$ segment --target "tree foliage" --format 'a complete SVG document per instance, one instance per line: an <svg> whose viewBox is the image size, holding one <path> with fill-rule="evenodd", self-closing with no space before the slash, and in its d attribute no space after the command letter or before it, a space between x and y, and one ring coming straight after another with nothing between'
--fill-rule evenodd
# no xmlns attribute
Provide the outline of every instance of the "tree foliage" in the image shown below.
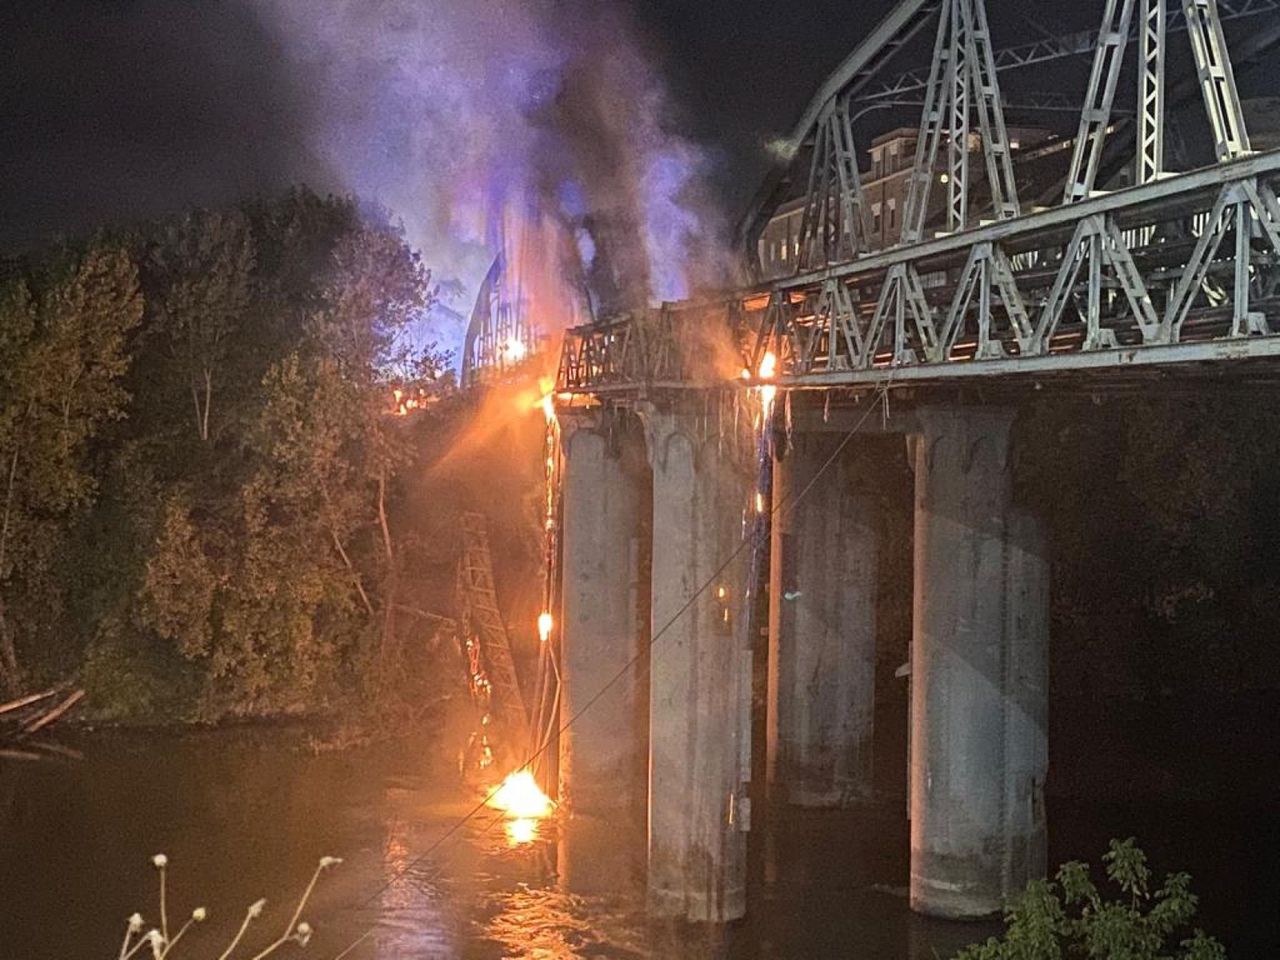
<svg viewBox="0 0 1280 960"><path fill-rule="evenodd" d="M1103 859L1107 879L1120 895L1108 900L1094 883L1088 864L1076 861L1062 865L1054 882L1034 881L1006 916L1007 933L961 951L956 960L1065 960L1076 957L1098 960L1226 960L1223 946L1200 930L1188 931L1198 904L1186 873L1171 874L1158 889L1153 887L1153 876L1143 853L1132 838L1112 842Z"/></svg>
<svg viewBox="0 0 1280 960"><path fill-rule="evenodd" d="M118 238L13 264L0 279L0 452L4 498L0 542L0 677L15 686L24 670L62 674L79 668L95 705L106 715L173 713L202 718L315 710L340 698L367 693L380 665L389 672L395 661L401 542L413 537L388 501L402 456L392 434L389 370L445 368L447 357L398 355L398 333L428 308L436 294L429 272L384 215L341 197L321 197L303 189L223 210L195 210Z"/></svg>
<svg viewBox="0 0 1280 960"><path fill-rule="evenodd" d="M61 250L46 263L23 269L12 267L0 284L0 679L13 692L23 683L25 650L39 659L63 629L62 600L55 573L71 521L91 503L97 483L87 464L87 445L105 423L123 415L128 395L119 382L128 362L125 339L140 320L142 305L135 264L124 249L97 241L76 255Z"/></svg>

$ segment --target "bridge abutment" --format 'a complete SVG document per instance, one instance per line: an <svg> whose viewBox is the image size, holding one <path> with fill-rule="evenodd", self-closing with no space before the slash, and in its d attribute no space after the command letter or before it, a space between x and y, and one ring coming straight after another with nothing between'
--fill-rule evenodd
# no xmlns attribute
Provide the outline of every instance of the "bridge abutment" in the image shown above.
<svg viewBox="0 0 1280 960"><path fill-rule="evenodd" d="M921 435L915 447L915 553L912 676L910 901L915 911L940 917L972 917L999 912L1032 878L1044 875L1045 834L1042 792L1047 763L1048 560L1040 524L1013 507L1009 460L1011 411L957 407L919 410Z"/></svg>
<svg viewBox="0 0 1280 960"><path fill-rule="evenodd" d="M715 436L704 437L696 417L652 410L645 415L653 474L652 621L654 640L650 679L648 897L651 914L703 922L726 922L746 914L746 832L751 818L746 786L750 775L750 656L745 589L750 552L743 547L743 507L748 501L751 482Z"/></svg>
<svg viewBox="0 0 1280 960"><path fill-rule="evenodd" d="M770 602L769 756L769 798L807 807L833 807L871 800L873 781L872 759L877 623L876 606L879 542L874 500L855 490L850 458L854 451L839 451L840 437L828 433L797 433L790 448L776 460L774 470L774 503L786 503L808 488L802 504L778 512L773 521Z"/></svg>

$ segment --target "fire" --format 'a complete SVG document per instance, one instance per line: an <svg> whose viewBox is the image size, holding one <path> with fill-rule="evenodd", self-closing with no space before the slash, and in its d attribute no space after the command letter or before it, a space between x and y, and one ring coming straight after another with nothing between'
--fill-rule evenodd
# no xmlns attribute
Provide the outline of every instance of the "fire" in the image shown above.
<svg viewBox="0 0 1280 960"><path fill-rule="evenodd" d="M512 336L505 341L502 346L501 351L507 361L513 363L517 363L525 358L527 353L527 347L524 341L518 337Z"/></svg>
<svg viewBox="0 0 1280 960"><path fill-rule="evenodd" d="M527 768L523 768L508 775L496 791L491 794L486 801L489 806L505 813L516 820L525 819L541 819L551 815L554 811L555 804L539 787L531 771Z"/></svg>
<svg viewBox="0 0 1280 960"><path fill-rule="evenodd" d="M768 421L772 413L777 387L771 384L767 384L759 388L764 423ZM767 351L761 360L758 371L758 377L762 380L771 380L776 376L777 366L777 356L771 351Z"/></svg>
<svg viewBox="0 0 1280 960"><path fill-rule="evenodd" d="M548 642L553 628L554 622L551 613L543 611L539 616L537 620L537 627L539 636L542 643Z"/></svg>
<svg viewBox="0 0 1280 960"><path fill-rule="evenodd" d="M392 389L392 404L389 412L396 416L408 416L410 412L425 408L433 399L421 388L408 392L404 389L397 387Z"/></svg>

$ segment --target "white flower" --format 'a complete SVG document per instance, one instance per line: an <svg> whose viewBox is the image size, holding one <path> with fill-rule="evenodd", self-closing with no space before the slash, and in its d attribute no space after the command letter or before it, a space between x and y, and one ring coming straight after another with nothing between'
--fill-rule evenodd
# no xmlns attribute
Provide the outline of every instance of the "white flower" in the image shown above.
<svg viewBox="0 0 1280 960"><path fill-rule="evenodd" d="M205 907L197 907L192 914L192 919L196 922L203 922L207 917L207 911Z"/></svg>
<svg viewBox="0 0 1280 960"><path fill-rule="evenodd" d="M149 941L152 949L153 955L158 960L162 957L164 952L165 940L161 932L157 929L153 929L146 935Z"/></svg>
<svg viewBox="0 0 1280 960"><path fill-rule="evenodd" d="M304 921L299 923L296 929L296 938L299 944L305 947L308 943L313 931L309 923Z"/></svg>
<svg viewBox="0 0 1280 960"><path fill-rule="evenodd" d="M136 912L128 918L128 928L131 933L138 933L141 929L144 922L141 914Z"/></svg>
<svg viewBox="0 0 1280 960"><path fill-rule="evenodd" d="M153 856L152 861L153 865L158 869L162 869L166 867L168 862L167 855L160 853Z"/></svg>
<svg viewBox="0 0 1280 960"><path fill-rule="evenodd" d="M266 899L260 899L249 907L248 914L250 918L258 918L262 913L266 903Z"/></svg>
<svg viewBox="0 0 1280 960"><path fill-rule="evenodd" d="M320 859L319 863L320 869L326 869L341 864L344 859L330 856L325 856Z"/></svg>

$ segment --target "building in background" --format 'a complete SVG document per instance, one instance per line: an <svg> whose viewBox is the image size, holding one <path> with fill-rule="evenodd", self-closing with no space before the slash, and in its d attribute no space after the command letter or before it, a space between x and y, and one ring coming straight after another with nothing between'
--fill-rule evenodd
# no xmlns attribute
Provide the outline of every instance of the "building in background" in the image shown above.
<svg viewBox="0 0 1280 960"><path fill-rule="evenodd" d="M918 136L917 128L900 127L883 134L872 141L868 166L860 168L864 196L868 251L879 250L897 243L902 229L902 217ZM760 235L758 251L762 279L773 280L794 273L799 252L805 199L800 197L781 204ZM1048 149L1051 155L1065 154L1048 165L1063 172L1070 158L1066 151L1072 141L1056 138L1049 130L1033 127L1009 127L1008 132L1019 188L1023 188L1024 172L1028 183L1043 180L1040 162ZM972 133L970 140L971 169L974 180L973 202L981 204L986 194L983 181L980 136ZM942 190L934 189L930 199L930 223L936 222L944 210Z"/></svg>

